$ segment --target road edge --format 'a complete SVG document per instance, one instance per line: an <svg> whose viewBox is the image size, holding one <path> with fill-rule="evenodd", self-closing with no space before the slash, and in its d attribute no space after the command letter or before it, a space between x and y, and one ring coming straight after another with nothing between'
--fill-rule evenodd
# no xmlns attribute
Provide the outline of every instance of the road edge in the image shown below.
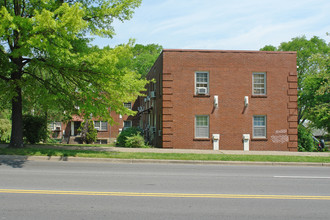
<svg viewBox="0 0 330 220"><path fill-rule="evenodd" d="M21 161L43 161L74 162L97 162L118 163L139 164L146 163L169 164L184 164L207 165L239 165L246 166L244 165L275 166L298 166L319 167L330 167L330 163L322 163L300 162L264 162L242 161L215 161L193 160L175 160L143 159L129 159L107 158L92 158L76 157L54 156L31 156L9 155L0 155L0 166L2 161L6 160Z"/></svg>

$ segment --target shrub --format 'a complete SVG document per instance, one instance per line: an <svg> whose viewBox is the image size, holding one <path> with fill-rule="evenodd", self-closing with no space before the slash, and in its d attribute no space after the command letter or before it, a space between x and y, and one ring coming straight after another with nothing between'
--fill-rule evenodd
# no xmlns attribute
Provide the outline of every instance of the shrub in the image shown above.
<svg viewBox="0 0 330 220"><path fill-rule="evenodd" d="M311 151L315 150L313 137L311 131L307 128L302 125L299 125L298 128L298 151Z"/></svg>
<svg viewBox="0 0 330 220"><path fill-rule="evenodd" d="M137 134L130 137L126 137L125 147L132 148L144 148L146 147L144 139L145 138L141 136L140 133L137 133Z"/></svg>
<svg viewBox="0 0 330 220"><path fill-rule="evenodd" d="M0 118L0 142L2 142L6 143L10 141L11 129L11 121L7 119Z"/></svg>
<svg viewBox="0 0 330 220"><path fill-rule="evenodd" d="M28 115L24 115L23 118L23 136L25 137L25 141L32 144L38 143L42 141L44 142L47 140L48 136L47 121L46 117L40 116Z"/></svg>
<svg viewBox="0 0 330 220"><path fill-rule="evenodd" d="M94 127L94 124L92 120L87 120L82 123L80 129L79 127L78 132L82 132L81 133L82 142L85 143L89 144L94 143L97 139L97 131Z"/></svg>
<svg viewBox="0 0 330 220"><path fill-rule="evenodd" d="M47 139L46 143L49 144L60 144L62 140L63 139L50 138L48 139Z"/></svg>
<svg viewBox="0 0 330 220"><path fill-rule="evenodd" d="M10 112L7 110L0 110L3 112L0 112L0 142L7 143L10 141L11 133L11 127Z"/></svg>
<svg viewBox="0 0 330 220"><path fill-rule="evenodd" d="M141 137L142 130L136 127L130 127L132 128L127 128L122 131L118 136L117 139L116 146L125 147L126 147L126 145L127 137L131 137L137 135L138 133Z"/></svg>

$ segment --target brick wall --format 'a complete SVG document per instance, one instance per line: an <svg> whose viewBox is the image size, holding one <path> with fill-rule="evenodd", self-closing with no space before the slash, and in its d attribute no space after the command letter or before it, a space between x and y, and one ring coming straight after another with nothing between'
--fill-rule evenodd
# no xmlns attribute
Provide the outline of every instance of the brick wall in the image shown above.
<svg viewBox="0 0 330 220"><path fill-rule="evenodd" d="M232 51L208 51L186 50L164 50L147 77L157 79L157 88L162 89L156 100L157 118L161 118L156 123L161 125L162 139L158 138L154 144L159 147L170 148L205 149L213 149L212 134L220 134L220 150L243 150L242 134L252 134L253 126L252 127L253 115L267 115L267 134L265 139L250 139L250 150L288 150L297 151L297 85L296 52ZM266 72L267 88L267 96L252 96L252 72ZM209 95L201 96L195 96L195 71L207 71L209 75ZM209 115L209 138L201 139L195 139L195 115ZM214 109L213 99L216 94L219 98L219 107ZM249 99L249 105L245 108L244 101L246 95Z"/></svg>

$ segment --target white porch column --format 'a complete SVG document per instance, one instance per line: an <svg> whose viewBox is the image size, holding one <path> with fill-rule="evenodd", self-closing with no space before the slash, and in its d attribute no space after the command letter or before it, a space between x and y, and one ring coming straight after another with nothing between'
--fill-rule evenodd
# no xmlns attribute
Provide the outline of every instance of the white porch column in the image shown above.
<svg viewBox="0 0 330 220"><path fill-rule="evenodd" d="M76 135L74 133L74 121L71 121L71 136L72 136Z"/></svg>

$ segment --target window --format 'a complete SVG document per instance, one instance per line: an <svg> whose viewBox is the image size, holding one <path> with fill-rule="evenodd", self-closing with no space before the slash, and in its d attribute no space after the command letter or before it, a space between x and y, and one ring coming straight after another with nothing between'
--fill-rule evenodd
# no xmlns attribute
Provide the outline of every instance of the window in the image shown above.
<svg viewBox="0 0 330 220"><path fill-rule="evenodd" d="M256 138L266 138L266 116L260 115L256 116L253 116L253 137Z"/></svg>
<svg viewBox="0 0 330 220"><path fill-rule="evenodd" d="M207 115L199 115L195 116L195 138L209 138L209 116Z"/></svg>
<svg viewBox="0 0 330 220"><path fill-rule="evenodd" d="M108 144L108 141L105 139L97 139L96 142L93 143L97 144Z"/></svg>
<svg viewBox="0 0 330 220"><path fill-rule="evenodd" d="M60 131L61 129L61 122L51 122L49 126L50 126L50 130L55 131Z"/></svg>
<svg viewBox="0 0 330 220"><path fill-rule="evenodd" d="M99 131L107 131L107 129L108 125L106 121L94 121L94 128Z"/></svg>
<svg viewBox="0 0 330 220"><path fill-rule="evenodd" d="M129 103L124 103L124 107L129 108L127 109L132 109L132 107L131 102L127 102Z"/></svg>
<svg viewBox="0 0 330 220"><path fill-rule="evenodd" d="M208 94L209 92L209 73L207 72L196 72L195 75L195 94Z"/></svg>
<svg viewBox="0 0 330 220"><path fill-rule="evenodd" d="M124 121L124 129L132 127L132 121Z"/></svg>
<svg viewBox="0 0 330 220"><path fill-rule="evenodd" d="M266 73L262 72L257 72L259 73L253 73L253 95L266 95Z"/></svg>

